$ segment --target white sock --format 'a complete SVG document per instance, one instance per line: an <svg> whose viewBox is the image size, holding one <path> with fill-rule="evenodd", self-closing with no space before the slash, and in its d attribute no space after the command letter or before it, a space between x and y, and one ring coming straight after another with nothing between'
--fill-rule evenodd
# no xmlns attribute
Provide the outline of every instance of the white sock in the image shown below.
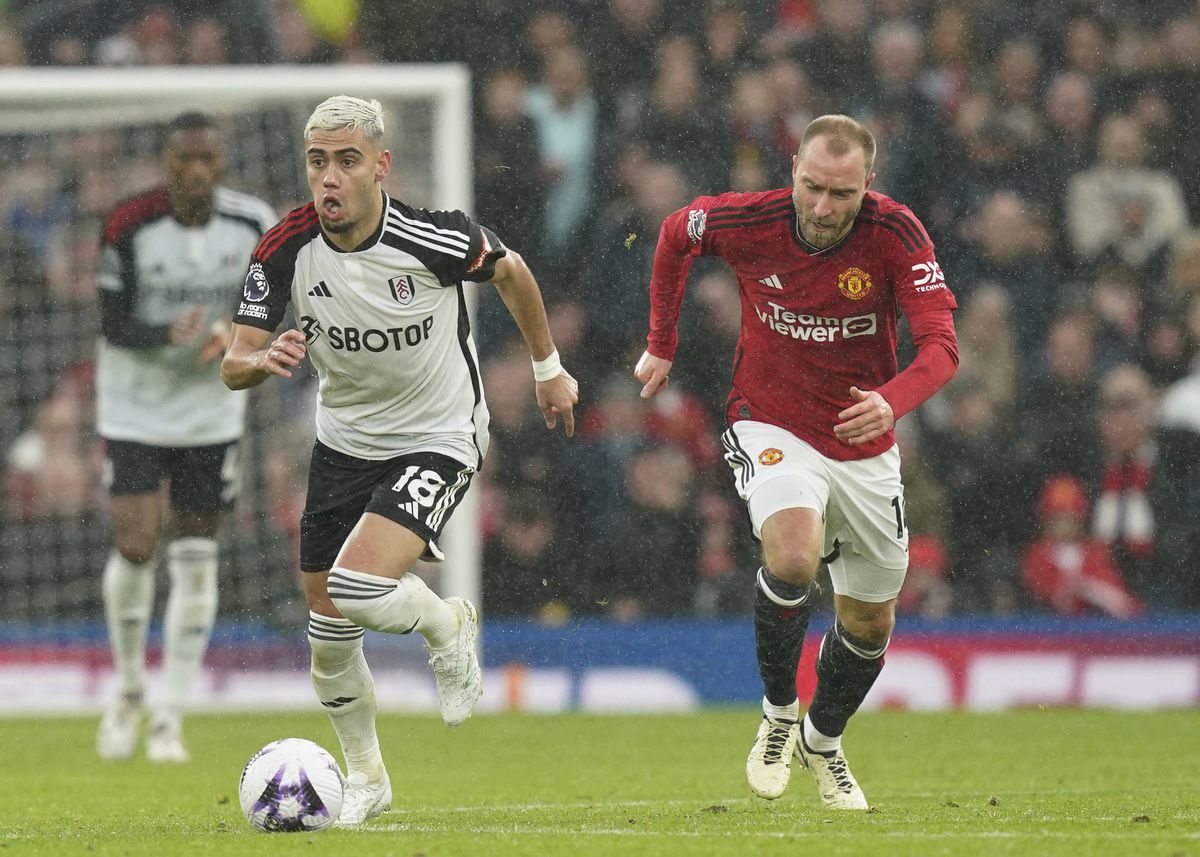
<svg viewBox="0 0 1200 857"><path fill-rule="evenodd" d="M380 751L375 724L377 706L373 679L363 653L363 629L347 619L326 617L309 611L308 639L311 650L311 678L316 695L329 716L340 743L348 773L365 772L369 781L377 781L386 774Z"/></svg>
<svg viewBox="0 0 1200 857"><path fill-rule="evenodd" d="M119 690L122 696L141 699L145 683L145 651L147 631L153 604L156 562L132 563L114 549L110 553L102 575L102 597L113 659L117 674Z"/></svg>
<svg viewBox="0 0 1200 857"><path fill-rule="evenodd" d="M216 616L218 600L218 545L214 539L192 537L173 540L167 547L167 568L171 583L164 619L163 669L165 684L163 716L177 718L193 682L201 667Z"/></svg>
<svg viewBox="0 0 1200 857"><path fill-rule="evenodd" d="M834 752L840 750L842 745L841 736L829 737L818 731L806 713L802 727L803 738L808 747L813 750L822 753Z"/></svg>
<svg viewBox="0 0 1200 857"><path fill-rule="evenodd" d="M328 575L327 589L333 603L345 617L363 628L390 633L404 634L415 630L423 635L431 648L439 648L452 643L459 629L458 615L449 605L427 587L421 578L409 573L398 580L335 566Z"/></svg>
<svg viewBox="0 0 1200 857"><path fill-rule="evenodd" d="M764 695L763 702L763 708L764 714L774 719L781 719L795 721L799 721L799 704L798 699L785 706L777 706L770 703Z"/></svg>

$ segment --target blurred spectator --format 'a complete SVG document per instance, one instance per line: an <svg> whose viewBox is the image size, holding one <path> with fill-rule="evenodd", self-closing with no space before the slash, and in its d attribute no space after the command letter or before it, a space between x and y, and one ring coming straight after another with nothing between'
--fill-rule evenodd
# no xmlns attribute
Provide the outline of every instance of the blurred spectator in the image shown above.
<svg viewBox="0 0 1200 857"><path fill-rule="evenodd" d="M1098 397L1095 378L1094 337L1090 318L1084 313L1070 311L1054 321L1046 338L1042 363L1032 372L1030 381L1019 398L1017 420L1023 440L1022 459L1031 463L1035 484L1041 484L1052 474L1059 473L1076 476L1090 482L1097 470L1100 453L1095 417Z"/></svg>
<svg viewBox="0 0 1200 857"><path fill-rule="evenodd" d="M680 169L671 163L647 162L632 165L632 198L614 200L600 213L592 230L592 245L589 254L588 287L582 291L582 303L589 320L590 344L601 366L632 365L625 357L626 353L640 354L641 345L632 341L644 320L648 299L647 291L657 237L663 218L688 201L688 188Z"/></svg>
<svg viewBox="0 0 1200 857"><path fill-rule="evenodd" d="M904 488L904 516L905 524L911 535L925 535L940 543L944 543L948 529L947 514L949 496L946 489L934 473L933 451L924 449L923 435L918 422L899 422L896 438L901 458L901 472Z"/></svg>
<svg viewBox="0 0 1200 857"><path fill-rule="evenodd" d="M1102 449L1102 472L1099 479L1092 529L1093 535L1111 547L1119 568L1135 592L1155 605L1167 606L1171 596L1152 575L1156 533L1153 513L1148 494L1155 453L1153 442L1155 403L1154 392L1144 372L1135 366L1123 365L1110 370L1101 380L1098 420Z"/></svg>
<svg viewBox="0 0 1200 857"><path fill-rule="evenodd" d="M931 189L922 177L928 175L943 144L940 124L929 120L938 113L935 104L921 89L918 83L925 46L923 33L909 21L895 21L880 26L871 39L873 80L871 86L859 94L853 112L872 127L880 142L875 165L878 178L874 189L905 200L917 212L923 214L930 209Z"/></svg>
<svg viewBox="0 0 1200 857"><path fill-rule="evenodd" d="M794 58L811 74L816 90L822 94L825 109L834 112L844 109L843 105L851 104L858 95L869 90L872 86L868 64L864 62L864 46L869 44L870 10L866 0L816 0L819 18L817 27L812 37L798 44L793 51Z"/></svg>
<svg viewBox="0 0 1200 857"><path fill-rule="evenodd" d="M1010 421L1015 407L1017 390L1023 370L1018 355L1012 315L1012 300L1006 290L993 283L985 283L974 290L970 299L962 307L956 320L959 349L959 371L978 379L1002 419Z"/></svg>
<svg viewBox="0 0 1200 857"><path fill-rule="evenodd" d="M969 242L962 253L950 261L954 285L960 301L971 299L973 289L989 284L1000 287L1020 314L1014 325L1017 341L1022 352L1029 353L1042 341L1055 309L1063 276L1048 249L1051 241L1048 223L1028 200L1011 191L1001 190L991 194L962 231Z"/></svg>
<svg viewBox="0 0 1200 857"><path fill-rule="evenodd" d="M1087 537L1088 500L1083 485L1073 477L1060 476L1050 479L1042 489L1036 509L1041 535L1026 547L1021 558L1021 571L1024 584L1028 591L1055 613L1066 615L1101 614L1121 618L1131 618L1143 612L1142 604L1129 592L1105 542Z"/></svg>
<svg viewBox="0 0 1200 857"><path fill-rule="evenodd" d="M943 118L955 114L977 55L971 30L971 20L968 11L961 5L937 4L928 32L929 50L929 62L920 79L920 87L934 103Z"/></svg>
<svg viewBox="0 0 1200 857"><path fill-rule="evenodd" d="M775 96L775 90L766 72L749 71L738 74L733 84L729 110L732 140L732 163L728 165L729 181L734 190L742 192L762 191L790 184L788 164L796 149L783 118L778 111ZM702 190L716 185L697 185Z"/></svg>
<svg viewBox="0 0 1200 857"><path fill-rule="evenodd" d="M1138 274L1117 260L1106 259L1096 266L1096 273L1091 285L1090 308L1095 321L1095 368L1099 375L1120 364L1132 364L1138 361L1141 349L1140 337L1145 316Z"/></svg>
<svg viewBox="0 0 1200 857"><path fill-rule="evenodd" d="M1180 297L1189 297L1200 292L1200 230L1193 229L1182 233L1176 239L1172 248L1167 275L1170 291Z"/></svg>
<svg viewBox="0 0 1200 857"><path fill-rule="evenodd" d="M752 68L756 51L751 21L744 4L741 0L707 0L703 23L703 43L701 77L705 90L703 97L707 104L721 104L728 97L733 80L741 73Z"/></svg>
<svg viewBox="0 0 1200 857"><path fill-rule="evenodd" d="M1200 610L1200 514L1196 514L1200 506L1200 360L1196 360L1189 375L1169 387L1163 398L1157 426L1157 454L1150 486L1153 515L1158 532L1155 578L1164 592L1171 593L1170 601L1162 605L1167 609ZM1200 342L1200 296L1192 301L1192 328Z"/></svg>
<svg viewBox="0 0 1200 857"><path fill-rule="evenodd" d="M606 571L598 572L594 582L597 597L610 616L619 620L633 620L646 615L679 616L692 614L696 594L700 538L698 512L692 500L694 472L687 458L681 451L669 446L651 446L638 451L629 459L626 471L627 498L622 505L623 526L610 546L611 552Z"/></svg>
<svg viewBox="0 0 1200 857"><path fill-rule="evenodd" d="M501 520L494 536L485 543L483 553L483 597L490 617L539 617L552 622L560 620L571 613L570 605L578 601L586 604L586 582L571 574L578 564L564 561L555 552L556 527L554 509L536 492L516 492L506 499Z"/></svg>
<svg viewBox="0 0 1200 857"><path fill-rule="evenodd" d="M476 125L474 145L476 158L474 175L477 213L479 220L495 229L504 241L532 260L537 258L543 221L542 186L539 167L539 154L536 128L524 112L526 83L514 67L494 71L483 84L482 115Z"/></svg>
<svg viewBox="0 0 1200 857"><path fill-rule="evenodd" d="M1165 257L1171 242L1187 228L1188 216L1178 180L1167 172L1146 168L1144 130L1136 120L1128 116L1112 115L1101 124L1097 166L1076 175L1069 184L1067 208L1067 225L1072 246L1082 260L1093 260L1106 250L1152 279L1160 279L1165 267Z"/></svg>
<svg viewBox="0 0 1200 857"><path fill-rule="evenodd" d="M3 19L0 19L0 67L21 67L27 65L28 61L25 50L24 42L19 31L5 23Z"/></svg>
<svg viewBox="0 0 1200 857"><path fill-rule="evenodd" d="M690 188L700 192L709 192L726 184L729 170L729 133L726 122L716 120L721 106L704 101L699 59L695 43L689 36L674 35L668 37L658 46L656 67L645 103L639 106L636 99L630 98L626 104L636 109L636 116L624 118L630 133L640 139L652 159L675 165L683 170Z"/></svg>
<svg viewBox="0 0 1200 857"><path fill-rule="evenodd" d="M950 613L953 601L953 591L949 582L949 561L944 548L938 539L930 535L914 534L909 539L909 566L897 603L897 611L904 614L919 616L925 619L943 619Z"/></svg>
<svg viewBox="0 0 1200 857"><path fill-rule="evenodd" d="M995 406L980 383L961 373L945 389L951 405L951 420L946 430L926 446L931 464L948 497L947 514L948 546L954 571L956 609L968 612L1005 613L1015 610L1015 549L1027 503L1022 471L1016 457L1012 434L997 416Z"/></svg>
<svg viewBox="0 0 1200 857"><path fill-rule="evenodd" d="M598 94L600 111L607 120L616 116L622 104L631 94L647 85L652 77L657 51L667 27L663 0L607 0L607 14L598 14L587 38L587 44L593 46L592 59L594 66L595 90Z"/></svg>
<svg viewBox="0 0 1200 857"><path fill-rule="evenodd" d="M587 57L582 50L573 45L557 49L547 58L541 82L527 92L525 107L537 130L542 163L541 177L547 188L543 224L544 237L543 246L546 254L563 255L589 212L592 201L591 192L595 169L595 143L597 131L597 108L591 92Z"/></svg>

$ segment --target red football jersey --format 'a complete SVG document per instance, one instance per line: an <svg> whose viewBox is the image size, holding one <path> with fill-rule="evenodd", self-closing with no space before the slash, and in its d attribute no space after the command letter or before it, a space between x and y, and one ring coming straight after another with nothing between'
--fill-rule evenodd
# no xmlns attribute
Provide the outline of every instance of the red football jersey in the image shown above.
<svg viewBox="0 0 1200 857"><path fill-rule="evenodd" d="M952 375L958 352L949 311L957 306L935 258L933 244L918 218L906 207L884 195L868 190L850 232L835 245L819 250L800 238L791 187L765 192L703 196L665 218L662 226L651 285L651 328L648 351L656 357L673 360L677 342L676 326L687 275L694 257L707 255L723 257L735 271L741 295L742 317L727 413L729 421L752 419L784 427L828 457L843 461L879 455L894 443L893 432L854 447L838 439L833 432L840 412L853 404L849 387L879 391L891 404L897 418L928 397ZM920 350L939 353L888 385L897 375L897 321L900 310L909 318Z"/></svg>

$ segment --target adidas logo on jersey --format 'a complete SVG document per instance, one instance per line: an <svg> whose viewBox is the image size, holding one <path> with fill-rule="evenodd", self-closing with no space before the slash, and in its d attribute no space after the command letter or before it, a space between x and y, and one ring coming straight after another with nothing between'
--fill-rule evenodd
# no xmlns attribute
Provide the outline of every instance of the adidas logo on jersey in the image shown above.
<svg viewBox="0 0 1200 857"><path fill-rule="evenodd" d="M769 287L781 290L784 289L781 282L776 274L772 274L767 277L757 281Z"/></svg>
<svg viewBox="0 0 1200 857"><path fill-rule="evenodd" d="M319 297L332 297L331 291L324 281L318 281L320 282L306 293L310 296Z"/></svg>

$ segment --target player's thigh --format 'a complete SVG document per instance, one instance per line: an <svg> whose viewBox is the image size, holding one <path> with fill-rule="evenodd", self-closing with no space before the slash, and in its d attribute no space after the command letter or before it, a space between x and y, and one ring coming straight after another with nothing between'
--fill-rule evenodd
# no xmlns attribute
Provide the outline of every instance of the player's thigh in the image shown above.
<svg viewBox="0 0 1200 857"><path fill-rule="evenodd" d="M111 500L111 511L115 547L126 557L136 561L148 561L154 554L162 521L161 483L166 474L165 449L127 441L105 440L105 477Z"/></svg>
<svg viewBox="0 0 1200 857"><path fill-rule="evenodd" d="M721 439L725 460L730 467L739 496L746 502L755 538L763 539L763 524L773 515L785 509L812 509L823 519L830 494L829 473L824 458L811 447L784 429L765 423L746 420L736 422L723 433Z"/></svg>
<svg viewBox="0 0 1200 857"><path fill-rule="evenodd" d="M445 558L437 542L445 526L465 495L476 470L443 454L431 452L415 452L393 460L393 466L386 479L376 487L361 519L343 547L337 562L359 570L395 577L402 576L417 559L439 562Z"/></svg>
<svg viewBox="0 0 1200 857"><path fill-rule="evenodd" d="M238 441L220 444L195 447L181 447L168 450L166 455L170 482L170 506L178 522L186 522L187 527L194 528L211 524L211 532L192 532L187 535L214 536L216 524L221 514L233 506L240 490L239 447Z"/></svg>
<svg viewBox="0 0 1200 857"><path fill-rule="evenodd" d="M895 446L888 451L868 459L835 463L830 510L830 540L833 547L828 562L835 593L870 603L882 603L895 598L902 585L908 562L908 532L904 522L903 489L899 472L899 454Z"/></svg>
<svg viewBox="0 0 1200 857"><path fill-rule="evenodd" d="M305 509L301 521L301 570L306 573L327 571L336 564L355 562L353 569L393 577L403 575L417 558L438 559L442 558L435 541L468 486L474 470L445 456L432 453L416 453L382 461L368 461L350 457L317 443L313 451Z"/></svg>

